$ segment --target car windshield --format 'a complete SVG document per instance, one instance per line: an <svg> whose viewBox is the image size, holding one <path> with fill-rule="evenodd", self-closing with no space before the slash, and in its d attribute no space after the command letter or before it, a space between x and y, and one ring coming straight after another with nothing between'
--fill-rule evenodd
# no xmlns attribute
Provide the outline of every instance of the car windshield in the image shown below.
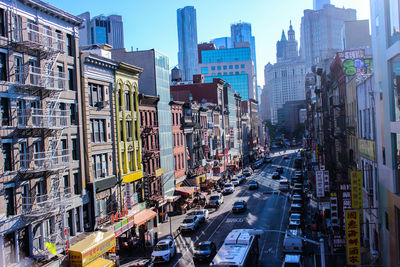
<svg viewBox="0 0 400 267"><path fill-rule="evenodd" d="M235 178L230 179L233 181L237 181L239 179Z"/></svg>
<svg viewBox="0 0 400 267"><path fill-rule="evenodd" d="M250 182L250 185L254 185L258 184L254 181Z"/></svg>
<svg viewBox="0 0 400 267"><path fill-rule="evenodd" d="M208 251L210 249L210 245L208 244L201 244L197 246L196 246L195 250L202 251Z"/></svg>
<svg viewBox="0 0 400 267"><path fill-rule="evenodd" d="M168 250L168 244L157 244L154 249L154 251L161 251Z"/></svg>
<svg viewBox="0 0 400 267"><path fill-rule="evenodd" d="M231 184L227 184L223 187L228 188L233 186Z"/></svg>
<svg viewBox="0 0 400 267"><path fill-rule="evenodd" d="M210 200L219 200L219 196L212 196L211 195Z"/></svg>
<svg viewBox="0 0 400 267"><path fill-rule="evenodd" d="M191 219L187 218L185 218L183 221L183 223L193 223L193 219L189 218Z"/></svg>
<svg viewBox="0 0 400 267"><path fill-rule="evenodd" d="M288 182L286 181L282 181L281 180L280 185L288 185Z"/></svg>
<svg viewBox="0 0 400 267"><path fill-rule="evenodd" d="M290 218L294 220L300 220L300 214L292 214Z"/></svg>
<svg viewBox="0 0 400 267"><path fill-rule="evenodd" d="M239 202L235 202L234 205L235 206L243 206L244 204L244 202L240 201Z"/></svg>

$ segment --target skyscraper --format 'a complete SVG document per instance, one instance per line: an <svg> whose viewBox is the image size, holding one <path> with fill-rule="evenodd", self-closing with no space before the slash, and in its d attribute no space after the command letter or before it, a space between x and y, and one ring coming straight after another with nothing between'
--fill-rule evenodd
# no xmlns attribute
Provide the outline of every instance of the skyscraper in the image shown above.
<svg viewBox="0 0 400 267"><path fill-rule="evenodd" d="M216 47L217 49L232 48L232 44L231 37L222 37L218 38L215 38L210 41L210 43L213 43Z"/></svg>
<svg viewBox="0 0 400 267"><path fill-rule="evenodd" d="M178 39L179 50L178 53L178 63L179 67L182 71L182 80L192 80L194 74L197 74L198 64L197 37L197 26L196 11L193 6L187 6L177 10L177 17Z"/></svg>
<svg viewBox="0 0 400 267"><path fill-rule="evenodd" d="M313 0L313 10L318 10L322 9L325 4L330 4L330 0Z"/></svg>
<svg viewBox="0 0 400 267"><path fill-rule="evenodd" d="M352 9L338 8L332 5L325 5L321 10L304 10L304 15L301 22L301 48L302 58L306 60L306 65L308 69L321 62L325 59L334 56L337 52L342 50L343 42L342 37L342 29L345 21L352 21L356 20L356 10Z"/></svg>
<svg viewBox="0 0 400 267"><path fill-rule="evenodd" d="M267 95L268 93L268 100L270 103L270 108L262 108L261 111L265 118L271 117L273 124L278 122L277 110L283 106L287 101L301 100L305 100L304 76L305 74L305 62L300 57L298 53L298 44L295 38L295 32L291 24L287 33L288 40L283 30L280 41L277 42L277 63L273 65L269 63L265 66L264 72L265 78L265 86L264 90ZM268 103L261 104L264 106L268 105ZM271 111L271 114L266 114Z"/></svg>
<svg viewBox="0 0 400 267"><path fill-rule="evenodd" d="M124 43L123 24L122 17L118 15L113 15L107 16L101 15L91 18L89 11L77 16L85 20L82 24L79 29L79 46L86 46L96 44L107 44L111 45L115 49L124 48Z"/></svg>
<svg viewBox="0 0 400 267"><path fill-rule="evenodd" d="M231 27L231 35L232 47L240 47L244 45L240 43L245 43L245 42L249 43L251 52L251 59L253 59L256 78L255 77L256 86L257 84L257 72L256 57L255 38L256 37L252 36L251 24L249 23L239 22L241 23L232 24Z"/></svg>

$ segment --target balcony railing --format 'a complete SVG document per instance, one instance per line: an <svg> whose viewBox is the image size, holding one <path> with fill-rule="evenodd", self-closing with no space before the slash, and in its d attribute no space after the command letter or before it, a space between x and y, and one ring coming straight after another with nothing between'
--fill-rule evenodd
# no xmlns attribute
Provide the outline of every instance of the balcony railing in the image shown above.
<svg viewBox="0 0 400 267"><path fill-rule="evenodd" d="M50 243L54 245L56 250L56 253L59 254L65 251L66 249L66 245L67 237L65 236L65 232L69 233L69 227L63 227L62 229L60 228L55 230L55 232L47 236L43 236L43 243L44 247L40 248L41 241L41 237L34 237L33 241L32 256L35 258L42 258L48 259L54 257L54 256L47 248L45 244Z"/></svg>
<svg viewBox="0 0 400 267"><path fill-rule="evenodd" d="M42 88L43 90L60 91L64 91L66 88L66 84L67 82L65 72L63 72L52 70L47 70L43 68L28 65L21 67L17 67L15 71L15 79L16 87L23 88L33 87Z"/></svg>
<svg viewBox="0 0 400 267"><path fill-rule="evenodd" d="M71 188L65 188L57 192L53 192L49 194L45 194L37 196L29 197L22 197L22 214L26 216L42 216L48 214L52 212L56 212L62 205L66 206L70 204L72 200L72 193Z"/></svg>
<svg viewBox="0 0 400 267"><path fill-rule="evenodd" d="M17 27L11 30L10 38L12 43L19 45L19 48L23 49L32 50L39 50L45 52L52 52L56 51L63 52L65 49L65 42L62 33L55 32L51 32L51 30L43 25L30 22L28 22L19 27Z"/></svg>
<svg viewBox="0 0 400 267"><path fill-rule="evenodd" d="M32 171L36 172L45 171L51 171L64 168L69 166L70 162L70 150L66 149L61 150L51 150L43 152L27 153L20 154L20 170L27 172Z"/></svg>
<svg viewBox="0 0 400 267"><path fill-rule="evenodd" d="M45 109L31 108L24 110L19 110L17 114L18 122L18 128L38 128L57 129L61 129L69 126L70 123L69 118L69 111L65 110L53 109Z"/></svg>

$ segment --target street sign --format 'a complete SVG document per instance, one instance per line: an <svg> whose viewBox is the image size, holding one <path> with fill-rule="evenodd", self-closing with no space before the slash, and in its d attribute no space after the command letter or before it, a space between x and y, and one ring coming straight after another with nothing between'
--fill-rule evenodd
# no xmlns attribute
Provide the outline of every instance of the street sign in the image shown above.
<svg viewBox="0 0 400 267"><path fill-rule="evenodd" d="M324 197L324 182L323 171L316 171L316 193L317 197Z"/></svg>

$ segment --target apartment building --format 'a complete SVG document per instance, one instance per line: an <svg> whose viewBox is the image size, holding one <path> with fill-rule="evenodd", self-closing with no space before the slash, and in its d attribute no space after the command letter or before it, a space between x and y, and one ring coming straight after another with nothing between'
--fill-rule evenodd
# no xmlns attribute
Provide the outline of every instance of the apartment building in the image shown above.
<svg viewBox="0 0 400 267"><path fill-rule="evenodd" d="M115 71L118 67L118 62L111 60L111 53L99 46L89 46L91 47L81 48L81 80L83 119L84 147L84 159L87 164L85 164L86 180L91 197L89 218L91 229L97 228L109 222L111 218L109 215L118 211L120 200L118 188L116 142L114 117L115 113L115 98L114 93Z"/></svg>
<svg viewBox="0 0 400 267"><path fill-rule="evenodd" d="M186 147L183 129L183 106L184 102L178 101L170 101L171 110L172 124L173 148L174 158L175 182L177 186L181 185L184 180L185 180L186 176Z"/></svg>
<svg viewBox="0 0 400 267"><path fill-rule="evenodd" d="M84 231L88 210L89 199L85 189L83 160L83 139L80 130L82 125L81 92L78 77L80 77L78 52L78 26L82 23L79 18L38 0L0 2L0 95L1 99L0 144L2 149L0 175L0 266L32 264L33 259L48 260L54 256L47 247L51 246L57 254L65 251L73 237Z"/></svg>

